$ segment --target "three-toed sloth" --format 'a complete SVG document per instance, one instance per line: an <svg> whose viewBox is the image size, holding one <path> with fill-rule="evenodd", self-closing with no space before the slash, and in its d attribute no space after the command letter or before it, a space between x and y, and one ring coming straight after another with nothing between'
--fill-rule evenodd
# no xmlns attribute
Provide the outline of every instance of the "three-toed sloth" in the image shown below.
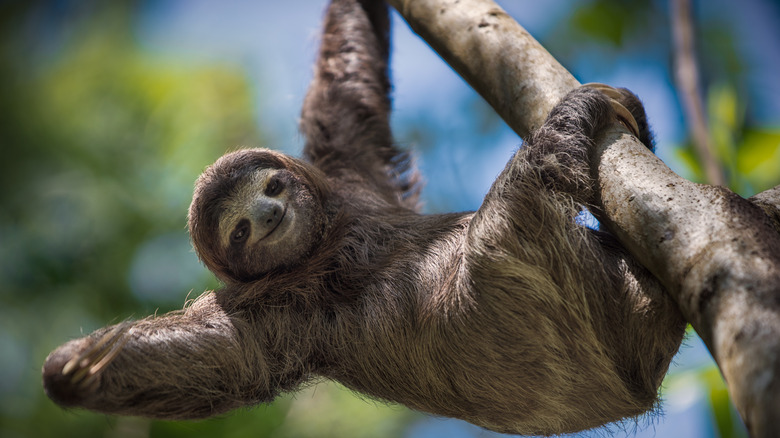
<svg viewBox="0 0 780 438"><path fill-rule="evenodd" d="M594 139L617 119L625 122L649 148L651 141L642 105L631 92L599 86L581 87L565 97L501 172L477 212L425 215L417 213L418 178L407 155L394 146L389 124L390 107L388 70L389 26L387 6L379 0L333 0L328 10L315 74L303 106L301 128L307 140L301 160L266 149L240 150L223 156L198 178L188 219L192 241L201 260L224 283L220 289L203 295L182 311L107 327L63 345L49 355L43 369L45 391L56 403L110 413L172 419L200 418L267 401L318 377L333 379L361 393L437 415L460 418L492 430L528 434L555 434L586 429L645 412L656 404L658 388L683 335L685 324L676 306L661 288L639 288L637 278L651 275L631 259L611 235L578 225L574 219L584 205L597 208L589 162Z"/></svg>

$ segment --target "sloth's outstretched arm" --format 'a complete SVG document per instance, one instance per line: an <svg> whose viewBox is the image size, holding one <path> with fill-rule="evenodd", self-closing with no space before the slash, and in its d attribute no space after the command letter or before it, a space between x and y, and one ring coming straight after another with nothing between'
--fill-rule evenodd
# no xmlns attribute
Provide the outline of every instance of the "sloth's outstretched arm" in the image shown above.
<svg viewBox="0 0 780 438"><path fill-rule="evenodd" d="M218 304L214 292L203 296L185 310L134 322L123 323L101 329L83 338L66 343L50 354L43 367L44 386L49 397L62 406L77 406L106 413L169 419L203 418L249 404L272 400L276 393L269 385L272 366L267 361L245 323L226 314Z"/></svg>

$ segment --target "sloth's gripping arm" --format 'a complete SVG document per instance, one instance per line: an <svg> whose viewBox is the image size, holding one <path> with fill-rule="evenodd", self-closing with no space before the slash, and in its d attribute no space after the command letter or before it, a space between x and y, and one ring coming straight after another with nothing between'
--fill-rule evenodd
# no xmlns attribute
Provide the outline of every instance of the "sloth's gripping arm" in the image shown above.
<svg viewBox="0 0 780 438"><path fill-rule="evenodd" d="M49 355L43 367L44 388L49 397L62 406L77 406L104 413L171 419L186 419L207 417L249 404L272 400L281 386L283 377L269 378L275 367L260 353L259 339L242 320L228 316L218 304L214 292L200 298L186 310L103 328L87 336L64 344ZM267 383L273 380L276 384L274 391Z"/></svg>
<svg viewBox="0 0 780 438"><path fill-rule="evenodd" d="M463 271L479 294L481 310L491 320L510 320L514 329L534 340L526 350L534 354L533 378L522 390L536 394L535 406L548 406L534 413L535 425L526 430L546 433L578 430L644 412L655 403L659 384L678 346L684 325L674 303L660 288L640 289L633 279L652 274L631 261L612 236L578 225L575 220L583 205L598 207L589 163L595 139L612 123L620 120L649 147L651 143L641 104L628 91L593 85L576 89L556 105L545 122L523 145L496 180L469 225L465 245ZM568 429L550 429L549 425L566 420ZM557 382L545 388L534 388L534 382ZM555 406L567 406L567 420ZM587 410L577 411L576 406L587 406Z"/></svg>
<svg viewBox="0 0 780 438"><path fill-rule="evenodd" d="M391 86L388 74L389 36L388 6L382 0L333 0L329 6L325 20L320 50L313 77L302 110L300 128L306 139L303 156L330 176L340 179L342 183L354 182L376 189L392 201L411 199L410 206L414 206L419 178L411 169L408 155L396 148L393 142L389 119L391 108L390 92ZM357 174L365 181L352 181Z"/></svg>
<svg viewBox="0 0 780 438"><path fill-rule="evenodd" d="M600 84L588 84L570 93L554 108L544 124L538 129L510 161L485 198L485 203L476 216L476 222L481 222L480 216L490 215L492 210L507 208L503 206L490 207L495 203L507 203L509 208L521 208L529 212L545 211L544 206L552 206L573 217L578 213L582 205L592 206L594 191L589 162L594 140L609 124L618 119L649 148L653 148L652 139L641 102L628 90L615 88ZM517 195L523 198L513 200Z"/></svg>

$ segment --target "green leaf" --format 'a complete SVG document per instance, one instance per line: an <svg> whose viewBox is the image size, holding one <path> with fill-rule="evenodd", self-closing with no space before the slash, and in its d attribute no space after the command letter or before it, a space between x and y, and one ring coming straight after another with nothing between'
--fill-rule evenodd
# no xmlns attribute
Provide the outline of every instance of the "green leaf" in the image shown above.
<svg viewBox="0 0 780 438"><path fill-rule="evenodd" d="M713 366L703 370L699 375L709 391L709 399L713 415L720 438L742 437L744 430L741 426L729 397L729 393L718 368Z"/></svg>
<svg viewBox="0 0 780 438"><path fill-rule="evenodd" d="M756 192L762 191L780 184L780 129L775 130L763 129L753 129L746 131L739 148L736 167L738 172L746 177Z"/></svg>
<svg viewBox="0 0 780 438"><path fill-rule="evenodd" d="M697 182L702 182L704 179L702 167L697 156L690 143L686 143L677 147L673 148L674 155L683 165L690 175L685 175L687 178Z"/></svg>
<svg viewBox="0 0 780 438"><path fill-rule="evenodd" d="M622 15L612 2L608 1L596 1L590 5L581 8L576 11L572 18L572 24L579 30L589 36L599 40L609 42L616 46L620 44L623 38L623 27L621 17Z"/></svg>
<svg viewBox="0 0 780 438"><path fill-rule="evenodd" d="M733 132L739 130L743 122L744 116L740 106L736 90L731 84L719 84L710 89L708 95L708 110L711 124L724 127Z"/></svg>

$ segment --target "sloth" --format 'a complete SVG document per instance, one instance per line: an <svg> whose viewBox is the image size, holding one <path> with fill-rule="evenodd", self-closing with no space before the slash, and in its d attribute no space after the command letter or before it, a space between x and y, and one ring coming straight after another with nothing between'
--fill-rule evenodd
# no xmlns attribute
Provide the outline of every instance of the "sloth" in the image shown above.
<svg viewBox="0 0 780 438"><path fill-rule="evenodd" d="M674 302L660 286L639 288L639 280L652 274L635 262L609 233L580 226L574 219L584 206L599 210L589 163L595 139L612 123L621 122L651 149L652 141L642 104L630 91L599 85L584 86L569 93L507 163L476 212L422 215L418 210L420 179L408 154L395 146L390 130L389 25L387 5L376 0L333 0L327 11L316 70L302 109L301 129L307 140L300 160L263 148L231 152L206 169L197 182L188 216L193 247L204 264L222 281L220 289L207 292L180 311L110 326L64 344L49 355L42 369L45 392L61 406L77 406L105 413L168 419L204 418L249 405L268 402L317 379L331 379L365 395L440 416L460 418L494 431L544 435L574 432L641 415L657 406L658 388L683 337L685 323Z"/></svg>

